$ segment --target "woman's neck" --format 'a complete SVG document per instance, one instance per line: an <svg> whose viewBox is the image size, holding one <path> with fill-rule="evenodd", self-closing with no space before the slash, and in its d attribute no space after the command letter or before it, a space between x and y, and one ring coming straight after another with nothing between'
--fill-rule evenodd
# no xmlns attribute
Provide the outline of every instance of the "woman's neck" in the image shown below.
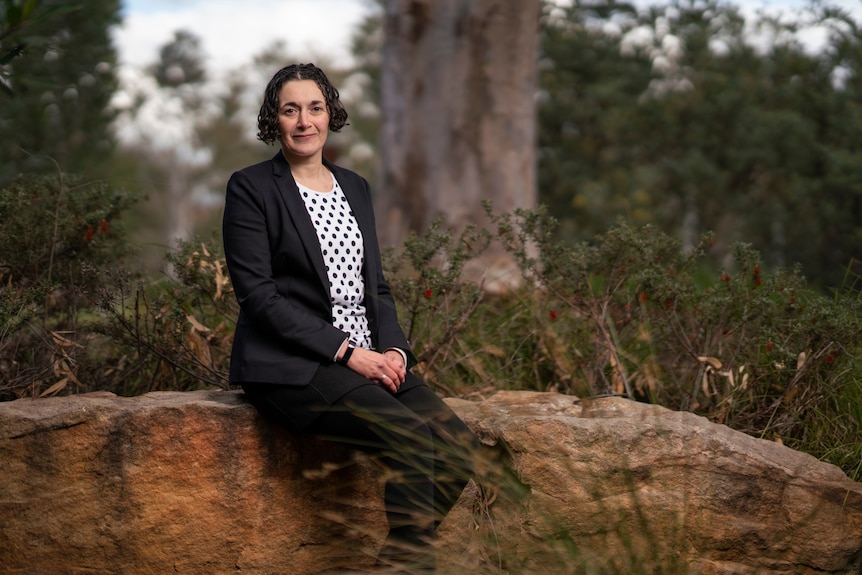
<svg viewBox="0 0 862 575"><path fill-rule="evenodd" d="M309 188L318 191L330 191L332 188L332 177L330 172L322 162L322 157L316 157L312 158L295 158L288 161L294 180Z"/></svg>
<svg viewBox="0 0 862 575"><path fill-rule="evenodd" d="M330 171L321 163L315 166L311 165L291 166L291 172L295 181L313 190L321 192L327 192L331 190L333 185Z"/></svg>

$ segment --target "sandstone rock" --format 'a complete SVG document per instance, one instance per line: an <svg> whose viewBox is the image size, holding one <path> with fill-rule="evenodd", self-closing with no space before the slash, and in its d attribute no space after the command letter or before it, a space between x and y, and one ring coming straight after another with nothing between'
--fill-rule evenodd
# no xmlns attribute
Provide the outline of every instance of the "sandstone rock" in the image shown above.
<svg viewBox="0 0 862 575"><path fill-rule="evenodd" d="M500 392L483 401L447 400L484 441L476 484L471 484L440 530L441 572L530 574L605 573L803 574L852 572L862 541L862 484L850 481L839 469L772 442L754 439L696 416L614 398L587 401L552 393ZM129 399L104 394L0 403L0 572L14 574L209 574L236 573L304 575L368 567L384 535L382 491L374 462L326 443L294 436L268 424L235 392L212 391L183 393L159 392Z"/></svg>
<svg viewBox="0 0 862 575"><path fill-rule="evenodd" d="M512 572L579 573L606 572L626 573L779 574L855 573L862 542L862 484L849 480L840 469L776 443L756 439L698 416L616 398L585 401L556 393L502 392L478 403L450 402L486 445L497 447L504 464L495 469L511 467L522 488L521 500L499 495L488 518L496 523L497 546ZM529 542L549 539L557 543L538 550ZM579 571L575 565L593 566L595 570ZM492 482L506 487L506 480Z"/></svg>
<svg viewBox="0 0 862 575"><path fill-rule="evenodd" d="M364 553L369 563L386 521L373 468L369 464L334 466L349 459L349 454L324 443L298 439L267 424L236 392L157 393L124 399L106 393L41 400L20 400L0 405L0 564L6 573L53 574L207 574L234 573L310 574L345 565L355 566ZM338 524L327 520L323 516L342 518ZM350 526L368 528L362 533Z"/></svg>

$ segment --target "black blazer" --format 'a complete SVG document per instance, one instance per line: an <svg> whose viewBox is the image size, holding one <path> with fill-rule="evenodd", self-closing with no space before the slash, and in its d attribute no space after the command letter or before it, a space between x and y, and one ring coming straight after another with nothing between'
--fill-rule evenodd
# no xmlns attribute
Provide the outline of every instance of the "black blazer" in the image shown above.
<svg viewBox="0 0 862 575"><path fill-rule="evenodd" d="M307 385L321 363L330 363L348 334L333 326L329 283L318 238L287 162L279 150L274 158L235 172L228 181L223 220L223 237L227 266L240 309L233 344L230 366L230 383L235 384L259 382L292 385ZM398 323L391 290L384 278L369 186L366 180L355 173L323 160L338 181L351 207L363 237L364 261L365 303L373 345L379 352L395 346L407 352L409 368L417 362Z"/></svg>

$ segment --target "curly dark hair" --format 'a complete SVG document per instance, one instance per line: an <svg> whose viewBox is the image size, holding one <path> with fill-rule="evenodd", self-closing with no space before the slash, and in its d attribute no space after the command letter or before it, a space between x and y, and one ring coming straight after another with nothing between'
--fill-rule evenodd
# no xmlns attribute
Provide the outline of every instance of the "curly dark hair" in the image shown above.
<svg viewBox="0 0 862 575"><path fill-rule="evenodd" d="M341 103L338 90L333 86L322 70L313 64L294 64L284 67L275 74L269 82L265 90L263 100L258 117L258 128L257 139L271 145L279 139L278 118L278 99L282 86L287 82L297 80L314 80L324 96L330 117L329 124L329 131L337 132L347 124L347 112Z"/></svg>

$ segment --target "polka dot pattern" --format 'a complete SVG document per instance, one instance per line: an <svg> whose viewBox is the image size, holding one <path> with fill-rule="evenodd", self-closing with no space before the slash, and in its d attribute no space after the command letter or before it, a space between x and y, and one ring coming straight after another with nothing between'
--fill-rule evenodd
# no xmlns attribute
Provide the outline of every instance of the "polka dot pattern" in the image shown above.
<svg viewBox="0 0 862 575"><path fill-rule="evenodd" d="M371 341L364 303L364 281L362 275L364 256L362 234L347 199L333 175L333 188L328 192L319 192L298 184L299 190L318 236L330 286L330 295L333 311L332 325L350 334L351 341L362 347L371 349Z"/></svg>

